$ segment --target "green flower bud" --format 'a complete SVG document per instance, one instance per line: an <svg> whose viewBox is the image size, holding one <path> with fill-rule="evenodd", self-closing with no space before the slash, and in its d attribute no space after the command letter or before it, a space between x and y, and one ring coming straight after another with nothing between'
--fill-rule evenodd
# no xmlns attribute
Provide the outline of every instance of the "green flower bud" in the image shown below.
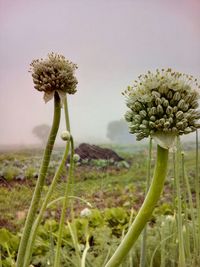
<svg viewBox="0 0 200 267"><path fill-rule="evenodd" d="M164 123L164 128L169 128L170 126L170 122L168 121Z"/></svg>
<svg viewBox="0 0 200 267"><path fill-rule="evenodd" d="M152 96L154 96L154 97L159 99L161 97L160 93L156 91L152 91Z"/></svg>
<svg viewBox="0 0 200 267"><path fill-rule="evenodd" d="M139 125L137 124L133 124L135 125L130 125L129 128L131 131L135 131L135 130L139 129Z"/></svg>
<svg viewBox="0 0 200 267"><path fill-rule="evenodd" d="M134 116L134 120L139 123L140 123L142 119L140 115L138 114Z"/></svg>
<svg viewBox="0 0 200 267"><path fill-rule="evenodd" d="M165 121L164 117L163 119L162 117L159 121L160 126L161 125L164 125Z"/></svg>
<svg viewBox="0 0 200 267"><path fill-rule="evenodd" d="M176 125L177 128L179 129L183 129L183 122L178 122Z"/></svg>
<svg viewBox="0 0 200 267"><path fill-rule="evenodd" d="M142 140L145 136L143 133L139 133L136 135L136 139L139 141Z"/></svg>
<svg viewBox="0 0 200 267"><path fill-rule="evenodd" d="M172 124L174 120L173 119L171 116L168 120L169 123Z"/></svg>
<svg viewBox="0 0 200 267"><path fill-rule="evenodd" d="M135 111L139 111L143 108L141 103L137 101L134 103L134 109Z"/></svg>
<svg viewBox="0 0 200 267"><path fill-rule="evenodd" d="M198 111L196 111L195 114L195 119L200 119L200 110Z"/></svg>
<svg viewBox="0 0 200 267"><path fill-rule="evenodd" d="M147 114L145 110L143 110L139 112L140 116L143 118L145 118Z"/></svg>
<svg viewBox="0 0 200 267"><path fill-rule="evenodd" d="M74 154L73 157L74 162L78 162L80 160L80 156L78 154Z"/></svg>
<svg viewBox="0 0 200 267"><path fill-rule="evenodd" d="M187 94L186 96L185 94L183 98L185 102L190 102L191 100L192 95L191 94Z"/></svg>
<svg viewBox="0 0 200 267"><path fill-rule="evenodd" d="M183 125L183 128L185 128L189 125L188 124L187 120L183 119L182 121Z"/></svg>
<svg viewBox="0 0 200 267"><path fill-rule="evenodd" d="M143 120L142 123L144 125L148 125L150 123L146 120Z"/></svg>
<svg viewBox="0 0 200 267"><path fill-rule="evenodd" d="M187 111L189 107L189 104L185 103L183 107L182 108L183 111Z"/></svg>
<svg viewBox="0 0 200 267"><path fill-rule="evenodd" d="M184 129L184 133L187 134L192 132L192 129L189 127L188 127Z"/></svg>
<svg viewBox="0 0 200 267"><path fill-rule="evenodd" d="M178 130L176 127L172 127L172 132L177 133L178 131Z"/></svg>
<svg viewBox="0 0 200 267"><path fill-rule="evenodd" d="M129 122L131 122L133 120L132 113L131 111L127 111L125 115L125 119Z"/></svg>
<svg viewBox="0 0 200 267"><path fill-rule="evenodd" d="M156 98L155 101L155 103L157 106L162 104L162 102L160 98Z"/></svg>
<svg viewBox="0 0 200 267"><path fill-rule="evenodd" d="M147 128L146 125L141 124L139 127L141 129L146 129Z"/></svg>
<svg viewBox="0 0 200 267"><path fill-rule="evenodd" d="M178 111L175 116L176 116L177 119L180 120L184 117L184 113L182 111Z"/></svg>
<svg viewBox="0 0 200 267"><path fill-rule="evenodd" d="M176 92L173 97L173 100L178 101L181 99L181 96L179 92Z"/></svg>
<svg viewBox="0 0 200 267"><path fill-rule="evenodd" d="M155 121L156 119L156 117L155 116L151 116L150 119L151 121Z"/></svg>
<svg viewBox="0 0 200 267"><path fill-rule="evenodd" d="M177 107L178 105L178 109L179 107L180 109L184 108L185 102L182 98L178 103Z"/></svg>
<svg viewBox="0 0 200 267"><path fill-rule="evenodd" d="M70 141L71 136L69 132L67 131L63 131L61 134L61 139L64 141Z"/></svg>
<svg viewBox="0 0 200 267"><path fill-rule="evenodd" d="M193 100L190 105L192 105L190 106L194 109L198 108L198 101L197 100Z"/></svg>
<svg viewBox="0 0 200 267"><path fill-rule="evenodd" d="M161 105L159 105L158 104L157 109L158 114L163 114L164 113L163 109Z"/></svg>
<svg viewBox="0 0 200 267"><path fill-rule="evenodd" d="M167 95L168 99L171 99L173 97L173 93L172 90L169 90L168 94Z"/></svg>
<svg viewBox="0 0 200 267"><path fill-rule="evenodd" d="M173 113L175 113L176 114L178 110L178 108L179 107L175 106L173 108Z"/></svg>
<svg viewBox="0 0 200 267"><path fill-rule="evenodd" d="M149 123L150 128L155 128L155 123L151 121Z"/></svg>
<svg viewBox="0 0 200 267"><path fill-rule="evenodd" d="M194 91L192 92L191 93L191 97L190 101L192 101L196 99L200 99L198 98L200 97L198 92Z"/></svg>
<svg viewBox="0 0 200 267"><path fill-rule="evenodd" d="M152 107L149 114L151 115L155 115L157 112L156 107Z"/></svg>
<svg viewBox="0 0 200 267"><path fill-rule="evenodd" d="M163 98L162 99L162 103L163 107L168 107L169 105L169 101L167 99Z"/></svg>

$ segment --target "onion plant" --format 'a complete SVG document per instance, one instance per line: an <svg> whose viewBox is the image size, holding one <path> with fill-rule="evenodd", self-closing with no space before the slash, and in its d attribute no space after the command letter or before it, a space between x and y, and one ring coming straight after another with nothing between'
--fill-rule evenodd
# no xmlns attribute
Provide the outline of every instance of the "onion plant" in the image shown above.
<svg viewBox="0 0 200 267"><path fill-rule="evenodd" d="M30 71L32 74L35 89L44 92L44 101L47 102L53 98L54 98L54 113L53 122L44 153L39 175L34 192L28 213L25 224L19 247L17 259L17 267L23 267L25 262L29 261L29 256L25 260L25 256L30 254L31 244L27 247L30 236L33 237L33 231L31 235L31 233L38 209L42 191L46 176L51 155L58 130L60 121L61 107L65 100L66 94L74 94L76 91L77 80L74 75L74 71L78 67L70 61L66 60L64 56L53 53L49 54L48 55L47 59L38 59L32 61Z"/></svg>
<svg viewBox="0 0 200 267"><path fill-rule="evenodd" d="M163 69L153 73L149 71L144 75L140 75L133 85L128 87L124 94L126 98L126 102L129 109L125 115L125 118L129 124L130 133L136 134L137 141L150 136L157 142L157 158L153 178L147 194L141 208L131 226L117 249L106 265L106 267L114 267L119 266L127 255L134 244L150 218L155 207L161 195L163 189L167 171L169 149L174 147L176 138L181 135L190 133L196 131L200 126L198 122L200 118L200 112L198 109L199 105L198 101L200 96L199 90L199 86L196 79L191 76L177 72L175 72L170 69L165 70Z"/></svg>

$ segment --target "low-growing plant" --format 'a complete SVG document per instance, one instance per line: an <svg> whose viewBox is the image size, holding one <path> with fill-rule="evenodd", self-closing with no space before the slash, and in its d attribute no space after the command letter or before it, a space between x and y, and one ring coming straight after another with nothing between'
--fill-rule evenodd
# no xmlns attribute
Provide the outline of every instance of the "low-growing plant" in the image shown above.
<svg viewBox="0 0 200 267"><path fill-rule="evenodd" d="M37 173L37 169L33 168L35 167L30 166L28 167L27 167L24 173L24 174L26 178L31 178L29 179L34 178Z"/></svg>
<svg viewBox="0 0 200 267"><path fill-rule="evenodd" d="M10 166L6 166L8 167L5 167L2 173L3 177L8 181L14 180L20 173L20 169L19 169L16 167Z"/></svg>

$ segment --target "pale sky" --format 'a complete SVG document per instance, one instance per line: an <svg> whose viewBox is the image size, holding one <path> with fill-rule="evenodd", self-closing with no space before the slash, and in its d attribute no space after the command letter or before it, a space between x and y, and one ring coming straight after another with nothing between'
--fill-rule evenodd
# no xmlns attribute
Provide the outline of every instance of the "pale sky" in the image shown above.
<svg viewBox="0 0 200 267"><path fill-rule="evenodd" d="M69 108L73 135L77 141L106 141L106 127L110 121L122 118L126 110L125 102L121 92L136 79L139 74L162 67L171 67L176 70L199 76L200 64L200 1L196 0L56 0L0 0L0 126L0 144L24 144L37 142L31 132L34 126L42 123L51 124L53 108L53 102L44 104L42 94L34 89L31 76L28 72L29 65L33 59L44 57L51 51L60 53L78 65L77 75L79 83L77 93L69 97ZM64 118L62 118L61 131L64 127Z"/></svg>

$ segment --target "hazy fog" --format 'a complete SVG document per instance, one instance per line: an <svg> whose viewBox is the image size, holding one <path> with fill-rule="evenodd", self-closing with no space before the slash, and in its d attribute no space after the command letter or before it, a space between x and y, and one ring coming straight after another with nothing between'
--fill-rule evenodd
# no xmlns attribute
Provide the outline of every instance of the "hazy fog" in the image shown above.
<svg viewBox="0 0 200 267"><path fill-rule="evenodd" d="M45 57L51 51L61 53L78 65L77 75L79 82L77 94L69 97L69 107L73 134L78 141L106 141L106 128L109 121L121 119L126 109L121 92L140 74L149 69L153 70L158 67L168 67L199 76L200 62L200 1L196 0L81 0L0 0L0 50L1 55L0 70L0 144L21 144L34 143L38 141L31 133L33 126L43 123L50 124L52 116L53 102L44 105L43 95L34 89L31 77L28 71L30 62L36 58ZM65 126L62 121L61 129Z"/></svg>

